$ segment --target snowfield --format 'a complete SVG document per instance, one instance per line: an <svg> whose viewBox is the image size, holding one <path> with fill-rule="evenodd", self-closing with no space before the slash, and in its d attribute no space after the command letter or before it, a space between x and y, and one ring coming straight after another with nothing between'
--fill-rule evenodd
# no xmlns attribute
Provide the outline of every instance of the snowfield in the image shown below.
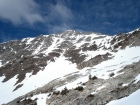
<svg viewBox="0 0 140 105"><path fill-rule="evenodd" d="M6 77L2 76L4 77L0 77L0 105L4 103L8 103L6 102L10 101L15 98L19 96L21 93L24 94L24 91L23 93L21 92L22 93L15 92L17 93L13 92L14 88L13 84L14 86L16 79L17 76L14 77L5 83L2 82L2 80Z"/></svg>
<svg viewBox="0 0 140 105"><path fill-rule="evenodd" d="M39 99L37 101L37 105L46 105L46 99L48 95L49 94L38 94L40 95L36 95L31 98L31 99L35 100L33 99Z"/></svg>
<svg viewBox="0 0 140 105"><path fill-rule="evenodd" d="M33 75L31 76L32 73L28 73L27 72L26 77L20 84L24 84L23 86L16 91L13 92L14 88L15 88L14 85L17 80L16 81L17 76L16 76L5 83L2 83L3 78L4 80L4 76L2 77L0 77L0 104L6 103L18 97L19 96L23 95L37 88L37 87L41 87L48 83L49 82L57 78L60 78L67 74L78 71L78 68L77 70L76 65L71 63L63 57L58 58L55 62L50 62L50 64L43 70L37 73L37 75ZM2 96L6 96L6 98L4 97Z"/></svg>
<svg viewBox="0 0 140 105"><path fill-rule="evenodd" d="M103 61L103 62L93 67L95 68L92 70L92 74L98 76L99 78L108 79L109 77L108 71L111 70L113 70L115 74L120 70L123 68L127 65L131 64L135 62L138 62L140 60L140 56L139 51L140 53L140 47L128 47L124 50L120 50L116 53L113 54L114 57L112 57L114 58L106 61Z"/></svg>

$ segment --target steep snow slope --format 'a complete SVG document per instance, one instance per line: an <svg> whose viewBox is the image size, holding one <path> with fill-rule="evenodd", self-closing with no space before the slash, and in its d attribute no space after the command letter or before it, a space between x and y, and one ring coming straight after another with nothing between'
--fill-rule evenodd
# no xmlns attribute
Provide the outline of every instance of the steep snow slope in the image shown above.
<svg viewBox="0 0 140 105"><path fill-rule="evenodd" d="M70 30L60 34L44 35L34 38L26 38L20 41L6 43L0 44L0 85L0 104L6 103L11 101L8 105L19 105L19 102L23 103L28 100L32 102L37 102L38 105L46 105L46 98L48 104L53 100L52 105L56 104L61 105L64 99L58 94L59 99L62 99L61 102L59 100L55 102L56 97L54 92L62 91L66 88L70 91L69 94L78 94L77 98L83 98L88 96L89 94L94 95L100 94L100 91L104 90L110 86L107 81L111 81L109 82L112 83L112 79L119 78L119 76L125 75L127 70L123 72L119 72L127 66L140 61L140 48L139 37L140 33L138 29L130 33L113 36L109 36L96 33L83 33ZM89 75L99 78L98 82L93 88L89 79ZM84 88L84 90L81 94L76 92L72 93L78 85ZM123 85L128 86L132 80L134 80L138 72L128 81L124 81ZM119 80L114 80L116 85L118 84ZM114 73L112 78L109 74ZM138 78L135 84L140 80ZM12 101L16 98L18 98L14 101ZM102 81L102 84L99 83ZM91 89L88 87L92 87ZM75 102L74 100L71 102Z"/></svg>
<svg viewBox="0 0 140 105"><path fill-rule="evenodd" d="M1 90L0 95L1 99L0 99L2 103L0 103L0 104L5 103L14 99L21 95L25 95L24 94L29 92L37 88L37 87L41 87L43 86L52 80L57 79L55 78L60 78L65 75L70 73L73 72L77 71L79 69L76 69L76 65L74 64L72 64L63 57L58 58L55 62L56 63L52 62L47 66L46 65L45 69L38 72L37 75L30 76L33 74L31 73L27 73L25 79L19 84L23 84L23 86L16 91L12 91L14 90L14 86L17 76L16 76L8 81L4 83L0 82ZM4 77L0 77L0 81L2 81ZM7 97L3 97L3 95L5 96Z"/></svg>

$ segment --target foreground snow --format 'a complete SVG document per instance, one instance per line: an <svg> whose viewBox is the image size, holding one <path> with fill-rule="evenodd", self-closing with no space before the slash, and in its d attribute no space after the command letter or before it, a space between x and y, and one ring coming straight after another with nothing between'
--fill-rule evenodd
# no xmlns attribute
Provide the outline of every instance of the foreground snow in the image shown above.
<svg viewBox="0 0 140 105"><path fill-rule="evenodd" d="M40 95L36 95L31 98L32 99L34 100L37 99L37 105L46 105L46 99L48 94L38 94Z"/></svg>
<svg viewBox="0 0 140 105"><path fill-rule="evenodd" d="M14 86L13 86L15 83L17 76L14 77L5 83L2 83L2 80L6 77L2 76L4 77L0 77L0 105L4 103L8 103L7 102L12 100L13 99L17 98L19 94L18 93L16 94L13 92L12 91L14 90Z"/></svg>
<svg viewBox="0 0 140 105"><path fill-rule="evenodd" d="M48 83L49 82L57 78L60 78L67 74L78 71L77 67L76 69L76 64L72 64L63 57L58 58L55 62L50 62L48 66L46 66L46 67L42 72L42 70L37 73L37 75L32 75L32 73L28 73L27 72L26 77L20 84L23 84L23 86L17 90L13 92L13 91L15 87L14 85L17 80L17 76L16 76L8 81L4 83L2 83L2 80L6 77L0 77L0 105L4 103L10 102L12 100L33 90L39 87L41 87ZM7 97L4 97L5 96Z"/></svg>
<svg viewBox="0 0 140 105"><path fill-rule="evenodd" d="M130 95L130 96L122 98L122 99L112 101L107 104L108 105L140 105L140 97L139 99L140 95L140 89L138 90Z"/></svg>

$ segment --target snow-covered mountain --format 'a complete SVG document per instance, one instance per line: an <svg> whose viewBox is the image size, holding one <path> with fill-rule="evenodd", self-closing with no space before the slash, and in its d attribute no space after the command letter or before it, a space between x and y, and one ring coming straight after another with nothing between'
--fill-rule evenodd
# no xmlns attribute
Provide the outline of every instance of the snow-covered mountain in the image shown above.
<svg viewBox="0 0 140 105"><path fill-rule="evenodd" d="M35 38L25 38L21 40L16 41L12 41L5 43L0 44L0 104L7 105L106 105L120 105L121 101L123 105L134 97L132 96L139 97L140 79L140 28L133 31L126 33L121 33L117 35L112 36L106 35L100 33L88 32L90 33L78 32L73 30L69 30L62 33L49 35L41 35ZM135 105L139 105L140 101L138 100L134 100L136 101Z"/></svg>

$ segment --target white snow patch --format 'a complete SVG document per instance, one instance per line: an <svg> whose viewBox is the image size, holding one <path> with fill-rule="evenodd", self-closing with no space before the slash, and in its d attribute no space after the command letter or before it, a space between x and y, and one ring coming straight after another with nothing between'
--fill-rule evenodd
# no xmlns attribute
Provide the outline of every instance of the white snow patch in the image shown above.
<svg viewBox="0 0 140 105"><path fill-rule="evenodd" d="M15 94L13 91L15 87L14 86L14 85L17 80L16 77L17 79L17 75L15 76L11 79L9 81L2 83L4 82L2 82L5 77L6 76L0 77L0 105L8 102L11 101L19 96L19 94Z"/></svg>
<svg viewBox="0 0 140 105"><path fill-rule="evenodd" d="M49 53L53 50L55 50L53 49L57 46L56 43L58 39L59 38L53 38L53 42L52 45L49 46L46 50L41 53L43 53L47 55ZM59 43L60 43L60 42L59 41Z"/></svg>
<svg viewBox="0 0 140 105"><path fill-rule="evenodd" d="M133 83L138 83L136 82L140 81L140 74L134 79L137 80Z"/></svg>
<svg viewBox="0 0 140 105"><path fill-rule="evenodd" d="M106 87L104 85L100 87L95 91L98 91Z"/></svg>
<svg viewBox="0 0 140 105"><path fill-rule="evenodd" d="M93 92L91 93L92 95L97 93L98 92Z"/></svg>
<svg viewBox="0 0 140 105"><path fill-rule="evenodd" d="M34 96L30 99L35 100L37 97L37 105L46 105L46 102L47 94L39 94Z"/></svg>
<svg viewBox="0 0 140 105"><path fill-rule="evenodd" d="M35 56L32 58L39 58L39 56Z"/></svg>
<svg viewBox="0 0 140 105"><path fill-rule="evenodd" d="M18 52L14 51L15 54Z"/></svg>
<svg viewBox="0 0 140 105"><path fill-rule="evenodd" d="M4 47L3 45L3 49L6 49L5 45Z"/></svg>
<svg viewBox="0 0 140 105"><path fill-rule="evenodd" d="M30 44L33 39L34 41L34 38L26 38L27 40L26 44Z"/></svg>
<svg viewBox="0 0 140 105"><path fill-rule="evenodd" d="M123 86L128 86L129 83L126 83L121 86L125 87Z"/></svg>
<svg viewBox="0 0 140 105"><path fill-rule="evenodd" d="M139 99L140 95L140 89L138 90L127 97L125 97L121 99L112 101L107 104L108 105L140 105L140 97Z"/></svg>
<svg viewBox="0 0 140 105"><path fill-rule="evenodd" d="M93 67L95 68L91 70L91 74L94 75L95 75L100 78L107 79L109 78L109 74L109 73L111 73L106 71L112 70L115 74L117 77L116 73L120 70L127 65L131 64L135 62L138 62L140 59L139 53L140 51L140 47L130 47L132 48L127 47L126 49L118 51L118 52L113 54L114 58L106 61L102 62L99 64ZM85 70L88 68L83 69Z"/></svg>
<svg viewBox="0 0 140 105"><path fill-rule="evenodd" d="M33 55L38 54L40 52L42 45L43 47L44 42L42 42L37 48L36 50L35 48L35 52L34 50Z"/></svg>
<svg viewBox="0 0 140 105"><path fill-rule="evenodd" d="M87 41L91 46L95 41L96 46L97 45L98 45L102 43L105 43L107 39L108 41L111 37L112 39L112 36L101 35L95 34L97 33L93 33L89 35L78 35L76 36L76 40L74 42L76 46L76 48L78 48L82 45L85 44L85 40L87 37L91 37L91 39L95 38L95 39L90 41L91 42ZM97 38L102 36L106 36L104 42L103 40L102 42L103 38L99 39L96 39ZM82 38L83 40L80 41L82 42L77 43L78 40ZM108 48L110 45L109 44L105 44L106 47Z"/></svg>
<svg viewBox="0 0 140 105"><path fill-rule="evenodd" d="M131 60L133 61L128 64L130 64L134 62L132 59L136 57L140 57L139 51L140 53L140 47L130 47L132 48L127 47L125 50L121 50L116 53L116 55L114 52L114 56L116 56L112 59L107 61L105 61L100 64L94 67L99 68L103 68L110 65L111 64L112 65L121 64L123 62L131 61Z"/></svg>

